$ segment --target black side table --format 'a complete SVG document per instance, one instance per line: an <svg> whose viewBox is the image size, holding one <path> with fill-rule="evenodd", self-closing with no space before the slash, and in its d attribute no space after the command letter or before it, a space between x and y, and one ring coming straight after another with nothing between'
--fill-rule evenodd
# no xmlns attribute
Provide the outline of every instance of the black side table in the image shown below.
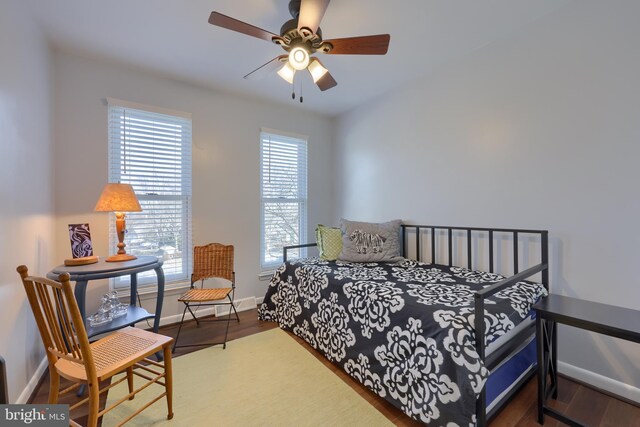
<svg viewBox="0 0 640 427"><path fill-rule="evenodd" d="M74 294L89 337L94 336L132 325L144 319L154 318L153 332L158 332L164 295L164 273L162 269L163 261L153 256L140 256L134 260L119 262L106 262L104 258L100 258L98 263L78 266L71 266L59 265L46 274L49 279L58 280L58 276L63 273L69 273L71 281L75 281ZM130 303L127 315L100 326L92 327L86 319L85 297L88 281L93 280L118 277L130 274ZM136 298L137 288L137 274L146 271L154 270L157 277L157 297L155 313L151 314L141 307L137 306Z"/></svg>
<svg viewBox="0 0 640 427"><path fill-rule="evenodd" d="M577 299L559 295L551 294L533 307L536 311L538 376L538 422L544 425L544 415L546 414L557 419L570 426L584 426L580 423L568 417L545 405L546 401L550 395L555 399L558 393L557 384L557 323L560 323L630 341L640 343L640 311ZM547 380L550 375L550 380L548 385Z"/></svg>

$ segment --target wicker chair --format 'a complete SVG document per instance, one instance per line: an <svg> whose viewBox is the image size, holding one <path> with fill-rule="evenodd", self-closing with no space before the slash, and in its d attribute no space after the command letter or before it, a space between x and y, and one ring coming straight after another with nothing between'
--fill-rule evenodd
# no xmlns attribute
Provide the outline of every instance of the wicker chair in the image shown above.
<svg viewBox="0 0 640 427"><path fill-rule="evenodd" d="M174 345L173 350L179 347L208 346L222 344L225 350L231 316L231 309L235 313L236 321L240 321L234 302L235 284L234 259L234 246L215 243L211 243L206 246L194 246L194 265L191 277L191 289L181 296L178 301L183 302L185 306ZM183 326L185 315L188 310L198 325L205 321L213 322L218 321L226 321L225 337L223 342L190 344L178 346L178 342L181 330ZM192 307L212 306L229 305L229 313L226 319L200 319L192 312ZM218 288L204 288L204 280L211 278L221 278L230 282L230 287ZM194 284L200 280L200 288L196 288Z"/></svg>
<svg viewBox="0 0 640 427"><path fill-rule="evenodd" d="M83 384L88 386L88 397L71 406L70 412L86 402L89 406L87 426L96 427L100 417L128 399L132 400L138 392L155 383L163 386L164 391L118 424L124 424L149 406L166 396L168 413L167 418L172 420L172 365L171 350L172 338L131 327L124 328L90 344L83 321L70 284L68 273L61 274L58 282L43 278L29 276L27 267L23 265L16 269L20 275L42 339L46 350L50 373L49 404L58 403L58 397L77 388ZM129 394L103 410L99 411L99 395L125 380L128 384ZM109 379L117 374L127 372L122 378L101 389L100 382ZM159 363L146 357L162 350L164 355L164 363ZM134 390L133 374L148 380L142 386ZM60 376L75 383L64 390L60 390ZM71 421L72 426L78 424ZM140 364L144 360L145 365Z"/></svg>

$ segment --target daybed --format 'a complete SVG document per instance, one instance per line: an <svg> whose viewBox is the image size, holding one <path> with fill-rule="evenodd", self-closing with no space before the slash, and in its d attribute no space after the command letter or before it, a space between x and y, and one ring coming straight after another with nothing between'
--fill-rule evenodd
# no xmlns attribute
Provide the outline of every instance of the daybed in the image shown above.
<svg viewBox="0 0 640 427"><path fill-rule="evenodd" d="M415 419L431 425L484 425L535 373L535 329L531 307L548 292L548 231L413 225L402 225L402 257L413 256L394 263L356 263L307 258L287 261L288 250L315 246L311 243L285 248L284 261L272 278L259 313L259 319L278 322L280 327L299 336L358 381ZM505 252L503 248L505 241L512 248L510 278L493 272L495 266L504 265ZM521 258L534 258L530 248L533 244L540 248L539 263L520 272L518 264ZM438 264L437 251L447 247L448 257L446 265ZM454 266L454 254L463 259L466 242L466 267ZM482 265L481 258L488 264L488 272L473 270L472 265ZM420 262L422 252L430 252L430 263ZM525 280L538 274L540 284ZM478 312L484 313L484 317L475 317Z"/></svg>

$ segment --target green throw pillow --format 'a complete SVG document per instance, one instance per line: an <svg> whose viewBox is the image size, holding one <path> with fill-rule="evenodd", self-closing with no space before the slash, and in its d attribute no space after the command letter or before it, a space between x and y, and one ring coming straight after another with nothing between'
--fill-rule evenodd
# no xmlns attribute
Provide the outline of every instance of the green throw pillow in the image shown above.
<svg viewBox="0 0 640 427"><path fill-rule="evenodd" d="M316 229L316 241L319 251L320 258L324 260L328 260L332 261L337 259L342 250L342 233L340 228L329 227L319 224Z"/></svg>

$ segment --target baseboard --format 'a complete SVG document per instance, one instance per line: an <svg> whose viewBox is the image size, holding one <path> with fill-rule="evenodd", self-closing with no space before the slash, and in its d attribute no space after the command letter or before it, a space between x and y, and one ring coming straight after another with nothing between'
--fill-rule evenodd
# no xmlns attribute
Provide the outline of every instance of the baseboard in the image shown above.
<svg viewBox="0 0 640 427"><path fill-rule="evenodd" d="M31 397L41 380L47 369L48 365L48 361L46 355L40 363L32 377L27 384L25 388L14 403L19 404L24 404L28 403Z"/></svg>
<svg viewBox="0 0 640 427"><path fill-rule="evenodd" d="M256 298L254 296L246 298L240 299L236 299L234 302L237 312L245 311L257 308ZM216 317L219 316L226 316L229 312L229 307L223 305L221 306L213 306L216 310L215 313Z"/></svg>
<svg viewBox="0 0 640 427"><path fill-rule="evenodd" d="M558 360L558 372L572 378L617 396L623 399L632 401L640 405L640 389L631 385L604 376Z"/></svg>
<svg viewBox="0 0 640 427"><path fill-rule="evenodd" d="M260 297L256 297L255 299L256 301L256 305L259 306L263 303L264 299L264 296Z"/></svg>

